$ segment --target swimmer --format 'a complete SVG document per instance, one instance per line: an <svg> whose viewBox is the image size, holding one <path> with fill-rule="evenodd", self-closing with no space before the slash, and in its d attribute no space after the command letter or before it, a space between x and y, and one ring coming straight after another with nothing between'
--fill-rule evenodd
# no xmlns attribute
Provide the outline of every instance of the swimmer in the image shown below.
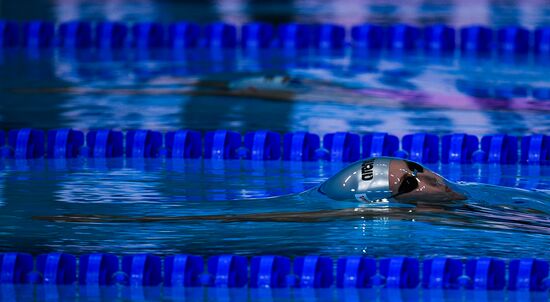
<svg viewBox="0 0 550 302"><path fill-rule="evenodd" d="M456 191L450 183L442 177L419 164L411 161L379 157L357 162L347 167L326 181L319 187L318 191L334 200L350 200L355 199L362 202L371 203L383 203L396 202L407 203L411 202L418 203L448 203L468 199L465 195Z"/></svg>
<svg viewBox="0 0 550 302"><path fill-rule="evenodd" d="M226 96L260 98L270 100L288 101L293 100L298 93L302 93L307 89L305 83L313 83L322 84L318 81L308 80L301 80L285 75L236 75L231 80L213 79L203 79L193 78L185 79L166 77L161 77L147 83L145 87L114 88L73 86L63 87L35 88L28 88L14 89L9 91L16 93L29 94L59 94L82 95L178 95L201 96Z"/></svg>
<svg viewBox="0 0 550 302"><path fill-rule="evenodd" d="M302 102L332 102L336 99L338 104L343 104L361 106L377 106L393 108L413 103L415 108L438 108L468 110L492 109L517 111L522 110L534 110L538 112L550 110L550 105L520 98L503 102L499 100L476 98L461 94L443 94L416 89L396 89L392 87L381 87L369 81L359 79L343 80L339 78L324 79L311 77L301 77L284 73L271 75L244 73L235 73L230 76L205 78L194 77L182 78L178 77L162 76L150 79L146 82L139 82L129 86L112 86L112 83L107 83L107 88L97 85L53 87L25 88L5 88L3 92L18 94L84 95L89 96L95 95L106 96L157 96L161 95L178 96L210 96L252 98L276 102L290 102L298 100Z"/></svg>
<svg viewBox="0 0 550 302"><path fill-rule="evenodd" d="M82 86L49 87L29 88L11 88L6 91L10 93L21 94L88 95L143 96L149 95L154 96L164 95L177 96L214 96L248 98L256 98L271 101L289 102L295 100L299 97L300 101L318 102L327 101L327 96L338 97L342 100L345 99L347 103L359 105L363 103L357 96L369 96L363 94L361 90L348 83L336 82L320 79L292 76L288 74L259 74L239 73L233 75L229 78L217 77L205 78L191 77L187 78L167 77L158 77L142 83L136 83L135 85L114 87L110 86L105 87L88 85ZM377 102L381 105L388 102ZM360 88L366 88L362 84ZM362 93L353 93L353 91Z"/></svg>
<svg viewBox="0 0 550 302"><path fill-rule="evenodd" d="M92 223L113 222L117 223L130 222L168 222L200 220L230 222L317 222L346 219L368 219L385 218L401 220L412 220L444 225L458 225L464 227L512 230L550 234L550 194L540 191L532 191L481 184L453 183L423 166L411 161L386 157L377 157L359 161L350 165L318 186L300 194L302 198L313 201L325 198L335 202L348 202L350 207L342 209L335 209L307 212L284 212L225 215L179 216L150 216L136 217L109 215L83 215L73 214L50 216L36 216L32 219L60 222L79 222Z"/></svg>

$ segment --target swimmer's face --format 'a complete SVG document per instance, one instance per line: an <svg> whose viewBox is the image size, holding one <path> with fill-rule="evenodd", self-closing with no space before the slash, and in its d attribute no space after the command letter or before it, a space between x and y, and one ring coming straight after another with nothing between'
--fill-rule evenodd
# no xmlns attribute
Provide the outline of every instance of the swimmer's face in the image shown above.
<svg viewBox="0 0 550 302"><path fill-rule="evenodd" d="M389 170L389 185L395 200L406 202L439 202L459 200L463 200L468 199L463 195L454 191L448 184L444 178L424 167L414 162L402 160L391 160Z"/></svg>

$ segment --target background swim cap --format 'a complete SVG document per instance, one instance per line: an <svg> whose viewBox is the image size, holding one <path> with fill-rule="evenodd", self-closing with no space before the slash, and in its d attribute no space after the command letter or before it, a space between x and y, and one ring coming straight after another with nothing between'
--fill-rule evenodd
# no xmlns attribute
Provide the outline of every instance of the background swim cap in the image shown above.
<svg viewBox="0 0 550 302"><path fill-rule="evenodd" d="M373 202L388 201L385 199L392 195L389 185L389 166L392 159L384 157L378 157L362 160L354 163L345 168L329 179L322 184L319 189L320 192L335 200L350 200L355 199L365 202Z"/></svg>

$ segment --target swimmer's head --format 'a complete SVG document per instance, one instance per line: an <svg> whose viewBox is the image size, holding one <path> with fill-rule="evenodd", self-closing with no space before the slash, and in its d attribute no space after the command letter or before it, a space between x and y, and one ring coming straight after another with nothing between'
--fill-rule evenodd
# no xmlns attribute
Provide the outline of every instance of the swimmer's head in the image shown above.
<svg viewBox="0 0 550 302"><path fill-rule="evenodd" d="M385 157L377 157L359 161L350 165L323 183L319 189L320 192L335 200L357 200L370 203L394 201L401 202L442 202L467 199L466 197L452 189L452 185L442 177L419 164L411 161Z"/></svg>

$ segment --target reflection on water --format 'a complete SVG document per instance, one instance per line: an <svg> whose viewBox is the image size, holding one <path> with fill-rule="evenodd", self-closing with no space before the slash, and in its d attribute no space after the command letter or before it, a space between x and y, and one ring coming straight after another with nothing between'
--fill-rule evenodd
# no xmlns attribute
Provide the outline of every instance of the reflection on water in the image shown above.
<svg viewBox="0 0 550 302"><path fill-rule="evenodd" d="M466 256L487 255L508 258L529 256L548 257L547 250L539 248L548 244L547 223L539 214L526 210L530 208L546 211L548 207L534 208L530 197L549 198L543 192L532 194L514 189L495 191L487 186L469 187L481 199L491 203L472 204L472 209L453 213L418 215L412 220L396 212L370 217L313 222L270 222L164 221L146 223L120 222L71 223L35 220L31 217L72 214L135 217L162 217L279 212L333 210L354 207L354 203L330 201L314 194L296 194L315 186L341 168L340 163L266 161L156 160L112 160L92 161L79 159L68 161L41 160L33 161L4 161L2 198L5 204L0 210L0 246L6 251L20 250L29 252L64 251L78 254L91 252L136 253L148 252L159 254L192 253L207 255L219 253L303 255L312 253L337 256L361 253L372 256L399 254L422 256L437 254ZM474 165L468 166L435 165L431 168L454 180L492 183L507 186L542 190L550 188L550 170L546 167ZM504 196L522 199L521 203L506 201ZM494 220L496 216L508 218Z"/></svg>
<svg viewBox="0 0 550 302"><path fill-rule="evenodd" d="M493 1L489 0L477 1L454 1L450 0L440 1L371 1L351 0L344 4L340 1L305 1L301 0L269 1L246 0L202 1L152 1L148 0L128 1L93 2L81 0L62 1L29 0L28 9L22 10L15 3L7 1L2 6L0 18L23 19L46 19L64 21L79 19L98 19L136 21L151 20L173 21L186 20L198 22L208 22L222 20L227 22L240 23L249 21L280 22L298 21L303 22L329 22L349 25L368 21L385 24L389 23L404 22L419 24L446 23L457 26L469 24L490 24L498 26L514 24L522 24L529 27L547 23L550 14L544 1Z"/></svg>
<svg viewBox="0 0 550 302"><path fill-rule="evenodd" d="M72 203L139 203L158 202L161 196L156 190L157 186L155 177L148 178L140 177L138 182L130 180L142 172L136 171L117 171L110 173L101 173L101 175L80 175L76 173L72 176L73 178L62 183L61 187L57 192L58 200L63 202ZM124 180L129 178L129 181Z"/></svg>
<svg viewBox="0 0 550 302"><path fill-rule="evenodd" d="M68 301L84 297L88 300L97 301L201 301L239 302L246 301L305 301L318 302L341 301L391 301L395 302L416 301L440 301L444 302L461 301L477 301L481 302L498 301L547 301L549 296L548 292L524 291L490 291L458 290L396 289L374 288L364 289L348 288L344 289L336 288L323 289L293 288L272 289L268 288L214 288L154 287L105 287L62 285L57 286L39 285L17 285L1 284L0 289L0 297L4 300L29 301L34 298L38 301L47 300L55 300Z"/></svg>
<svg viewBox="0 0 550 302"><path fill-rule="evenodd" d="M106 128L171 130L179 128L206 129L229 129L243 132L260 129L269 129L283 132L305 130L321 134L336 130L357 132L382 131L398 135L430 129L434 133L466 132L478 135L499 132L518 135L549 132L550 127L550 103L533 99L532 92L546 81L546 67L529 63L518 65L501 62L497 59L480 62L450 57L442 65L425 56L407 56L397 59L388 54L377 56L357 56L351 51L335 56L319 56L313 53L303 56L271 51L252 56L243 52L226 52L192 51L175 56L173 51L146 52L130 51L111 54L120 58L105 61L104 53L84 52L72 54L59 50L35 61L27 59L23 53L1 53L7 58L0 72L0 78L7 79L0 84L0 127L6 129L24 127L50 128L69 127L81 129ZM503 95L502 86L521 87L528 95Z"/></svg>
<svg viewBox="0 0 550 302"><path fill-rule="evenodd" d="M70 127L83 129L98 128L152 128L159 130L182 128L207 129L223 128L241 131L268 129L281 131L306 130L322 134L332 131L385 131L399 135L429 129L435 133L466 132L477 134L503 132L514 134L546 133L550 127L548 102L534 99L536 89L549 89L546 78L548 63L528 57L496 57L491 59L405 55L396 53L381 54L360 52L322 53L313 51L277 53L229 51L165 51L157 52L125 50L121 52L54 50L0 50L0 129L27 127L49 128ZM335 1L190 1L117 1L106 3L83 1L55 1L33 0L23 15L18 6L4 2L0 15L15 19L52 19L58 21L73 19L104 19L130 22L156 20L167 22L184 19L202 23L217 20L224 20L239 25L247 21L287 22L291 21L340 23L349 26L366 21L386 23L408 22L419 25L443 22L456 27L474 23L496 26L518 24L531 28L549 21L550 13L543 3L508 1L415 1L404 3L389 1L354 1L345 5ZM271 87L261 80L268 75L289 76L301 85ZM216 84L205 88L204 83Z"/></svg>
<svg viewBox="0 0 550 302"><path fill-rule="evenodd" d="M1 167L0 168L0 206L1 208L4 204L4 192L3 194L4 189L4 185L3 181L4 177L4 173L2 172L3 168ZM1 165L1 162L0 164Z"/></svg>

